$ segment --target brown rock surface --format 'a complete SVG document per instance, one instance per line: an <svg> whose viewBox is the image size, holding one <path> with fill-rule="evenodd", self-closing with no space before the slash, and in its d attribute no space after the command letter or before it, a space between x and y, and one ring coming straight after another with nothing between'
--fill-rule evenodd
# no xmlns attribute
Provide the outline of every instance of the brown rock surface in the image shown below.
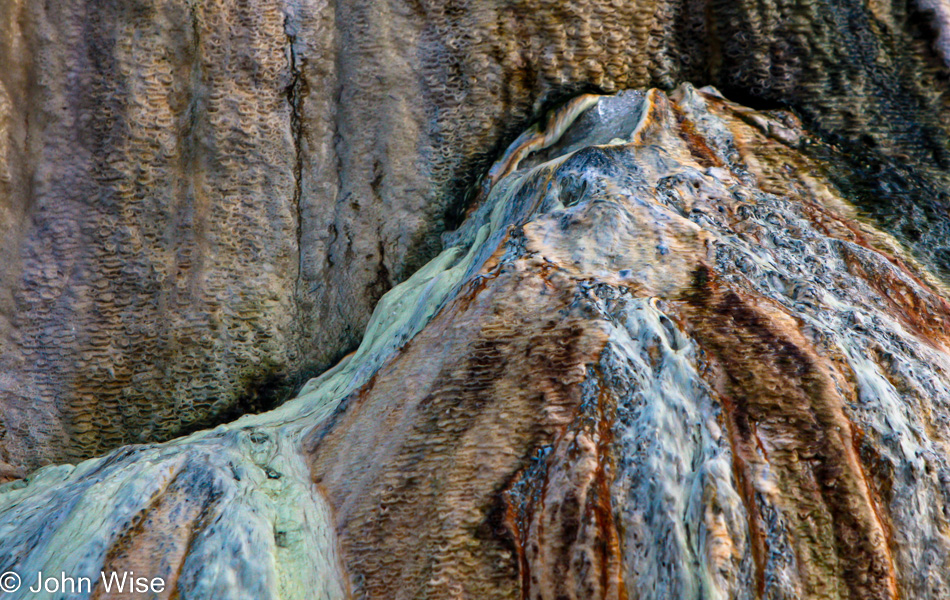
<svg viewBox="0 0 950 600"><path fill-rule="evenodd" d="M947 145L947 14L943 2L693 1L524 0L456 1L356 0L179 1L9 0L0 7L0 461L15 468L88 457L125 443L161 440L270 406L312 370L325 368L355 346L380 295L438 252L440 232L458 222L469 192L496 152L545 109L580 91L606 91L690 81L712 83L746 102L790 105L843 148L827 178L853 190L853 200L890 230L912 241L921 259L946 271Z"/></svg>
<svg viewBox="0 0 950 600"><path fill-rule="evenodd" d="M380 299L360 348L275 410L164 444L128 447L75 466L49 467L0 488L0 566L27 575L39 570L97 577L100 568L131 569L166 578L172 598L678 598L941 599L950 595L950 453L950 354L948 289L911 252L854 208L853 192L828 176L850 159L808 131L787 111L758 112L729 102L713 89L682 86L670 95L656 90L600 98L575 119L555 114L532 155L505 154L519 165L492 169L504 174L473 209L440 255Z"/></svg>

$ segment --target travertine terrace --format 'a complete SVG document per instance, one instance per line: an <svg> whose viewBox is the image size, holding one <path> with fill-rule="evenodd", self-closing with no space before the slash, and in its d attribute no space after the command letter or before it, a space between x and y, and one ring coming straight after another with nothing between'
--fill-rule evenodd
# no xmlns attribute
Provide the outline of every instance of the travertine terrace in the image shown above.
<svg viewBox="0 0 950 600"><path fill-rule="evenodd" d="M946 220L948 179L947 10L946 0L477 0L129 0L4 0L0 12L0 461L12 477L44 464L86 459L125 444L162 441L272 407L358 345L377 300L441 251L440 234L456 228L480 189L479 179L511 141L547 111L583 93L712 84L732 99L756 109L791 107L839 151L827 179L848 190L859 209L907 243L933 272L946 276L950 250Z"/></svg>
<svg viewBox="0 0 950 600"><path fill-rule="evenodd" d="M950 592L950 539L947 535L950 357L947 288L915 254L861 211L831 175L849 160L785 111L756 111L729 101L717 90L683 85L669 93L657 90L578 99L519 137L490 172L495 174L441 253L381 298L358 349L278 408L164 444L130 446L74 466L49 467L0 488L0 563L23 572L65 570L78 575L133 569L166 577L174 598L945 598Z"/></svg>

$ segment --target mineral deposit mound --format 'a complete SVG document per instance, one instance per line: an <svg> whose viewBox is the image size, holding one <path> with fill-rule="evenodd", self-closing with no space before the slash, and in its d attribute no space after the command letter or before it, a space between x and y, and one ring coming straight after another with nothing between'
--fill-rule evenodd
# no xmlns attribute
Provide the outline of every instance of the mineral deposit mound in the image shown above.
<svg viewBox="0 0 950 600"><path fill-rule="evenodd" d="M0 599L378 600L950 600L950 0L0 0Z"/></svg>

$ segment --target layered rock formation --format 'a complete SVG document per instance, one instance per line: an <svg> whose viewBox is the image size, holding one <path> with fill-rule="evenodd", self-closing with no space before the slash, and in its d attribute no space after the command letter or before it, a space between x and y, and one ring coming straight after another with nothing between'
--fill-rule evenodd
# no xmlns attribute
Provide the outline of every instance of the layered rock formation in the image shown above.
<svg viewBox="0 0 950 600"><path fill-rule="evenodd" d="M457 225L493 156L545 110L580 92L711 83L748 104L793 106L821 135L841 146L827 177L888 230L909 239L921 261L947 275L947 224L947 15L946 2L825 1L569 0L484 0L477 2L384 0L56 1L9 0L0 7L0 408L0 468L11 472L100 454L122 444L163 440L273 406L304 380L356 346L380 295L438 253L440 233Z"/></svg>
<svg viewBox="0 0 950 600"><path fill-rule="evenodd" d="M380 299L360 347L278 409L161 445L136 445L72 466L49 467L0 488L0 566L32 577L38 570L95 578L101 569L167 578L165 597L198 598L946 598L950 593L950 466L947 453L950 375L948 290L928 266L856 207L863 197L836 178L853 159L811 133L788 111L757 112L687 85L674 90L579 98L518 139L491 170L490 186L439 255ZM100 585L88 596L107 597Z"/></svg>

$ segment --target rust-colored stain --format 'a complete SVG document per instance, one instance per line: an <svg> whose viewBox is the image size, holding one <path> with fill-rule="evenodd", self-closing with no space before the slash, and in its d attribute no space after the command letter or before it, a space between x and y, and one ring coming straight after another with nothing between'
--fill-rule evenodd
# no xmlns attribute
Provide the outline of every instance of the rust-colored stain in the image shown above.
<svg viewBox="0 0 950 600"><path fill-rule="evenodd" d="M671 107L678 128L679 134L685 142L693 157L702 167L722 167L723 163L718 156L709 146L705 138L697 131L695 126L686 116L678 104L673 103Z"/></svg>
<svg viewBox="0 0 950 600"><path fill-rule="evenodd" d="M192 541L206 525L206 512L214 499L213 490L201 481L201 472L185 471L178 474L164 489L157 493L149 506L134 516L127 529L119 534L109 549L103 562L102 572L107 575L114 574L137 578L147 576L149 581L158 576L163 580L163 590L158 593L134 591L128 586L120 590L114 587L108 592L97 577L93 586L91 600L104 600L123 598L162 600L175 600L179 597L177 584L183 562L189 552Z"/></svg>
<svg viewBox="0 0 950 600"><path fill-rule="evenodd" d="M454 301L359 393L346 401L331 430L322 434L311 452L313 474L334 507L344 560L354 577L355 594L369 597L406 598L463 595L482 598L510 598L519 596L520 552L505 524L511 517L497 504L499 494L536 449L555 440L574 419L580 399L578 386L584 377L586 364L594 359L603 343L603 332L570 307L577 283L556 270L546 273L538 259L527 259L495 267L498 271ZM575 524L581 514L564 515L565 528Z"/></svg>
<svg viewBox="0 0 950 600"><path fill-rule="evenodd" d="M523 598L533 600L553 598L627 600L622 553L620 527L615 517L611 497L612 471L614 460L612 443L616 400L605 387L599 387L595 404L590 405L561 433L538 465L522 471L504 495L509 513L519 516L510 521L519 547Z"/></svg>
<svg viewBox="0 0 950 600"><path fill-rule="evenodd" d="M694 286L679 303L691 334L706 352L713 368L718 393L731 401L724 402L739 471L745 480L746 506L755 506L754 493L769 493L755 485L757 467L767 462L781 493L774 500L783 506L792 525L793 540L806 597L822 597L831 593L827 586L842 580L852 598L889 599L898 597L896 577L887 542L887 533L878 516L852 438L852 425L843 412L843 402L826 370L828 365L818 356L798 330L795 322L760 299L754 299L720 284L706 267L698 268ZM770 451L766 457L758 450L759 438ZM755 542L761 553L764 541Z"/></svg>

